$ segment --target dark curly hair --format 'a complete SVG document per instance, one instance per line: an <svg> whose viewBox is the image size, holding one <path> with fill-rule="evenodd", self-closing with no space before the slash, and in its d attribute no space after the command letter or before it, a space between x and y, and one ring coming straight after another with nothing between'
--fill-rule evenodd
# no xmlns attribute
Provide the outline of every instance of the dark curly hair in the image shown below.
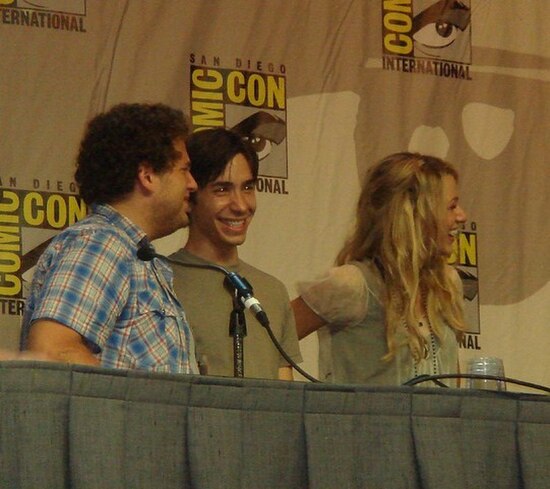
<svg viewBox="0 0 550 489"><path fill-rule="evenodd" d="M191 172L199 188L202 189L224 172L226 166L237 154L242 154L248 162L254 179L257 179L259 163L258 157L252 146L237 133L228 129L222 128L215 128L198 131L190 135L187 141L187 149L191 163Z"/></svg>
<svg viewBox="0 0 550 489"><path fill-rule="evenodd" d="M185 140L189 133L189 127L182 112L163 104L134 104L118 104L106 112L98 115L89 122L79 150L75 179L79 187L79 193L87 204L113 203L132 191L140 164L146 162L157 172L161 173L169 168L178 155L173 146L173 140L180 138Z"/></svg>

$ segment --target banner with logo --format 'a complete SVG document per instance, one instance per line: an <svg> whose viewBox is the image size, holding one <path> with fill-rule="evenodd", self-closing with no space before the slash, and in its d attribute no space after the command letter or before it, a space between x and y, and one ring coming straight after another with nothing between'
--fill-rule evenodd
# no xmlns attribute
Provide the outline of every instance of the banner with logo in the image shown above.
<svg viewBox="0 0 550 489"><path fill-rule="evenodd" d="M145 0L94 2L87 0L0 0L0 39L2 43L0 106L4 129L0 147L0 347L15 347L27 290L37 258L55 233L84 216L87 208L78 197L73 179L74 160L86 120L118 102L162 102L184 109L195 129L224 126L235 130L252 140L259 157L258 209L240 257L284 280L293 297L296 281L312 279L330 267L351 225L360 183L368 167L387 154L408 149L437 155L454 163L460 171L461 200L469 219L454 253L465 288L468 332L461 347L462 362L473 356L489 355L503 358L507 376L549 385L550 311L550 256L546 251L550 225L544 206L550 187L547 166L549 122L543 108L550 97L550 36L544 25L550 6L545 0L367 0L219 0ZM316 335L301 341L306 369L316 375ZM185 243L185 230L159 241L161 252L172 252Z"/></svg>

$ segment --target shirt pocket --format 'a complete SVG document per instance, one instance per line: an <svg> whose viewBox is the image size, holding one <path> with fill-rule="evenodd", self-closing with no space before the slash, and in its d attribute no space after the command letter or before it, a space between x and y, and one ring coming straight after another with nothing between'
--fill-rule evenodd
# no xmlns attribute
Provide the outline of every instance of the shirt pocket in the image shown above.
<svg viewBox="0 0 550 489"><path fill-rule="evenodd" d="M176 318L178 314L178 310L172 301L171 301L161 292L157 290L152 291L146 290L148 291L143 291L138 295L137 304L137 315L139 319L144 318L164 318L168 317L172 318Z"/></svg>
<svg viewBox="0 0 550 489"><path fill-rule="evenodd" d="M174 361L170 356L170 352L182 348L178 330L177 317L179 313L175 305L168 300L165 295L158 291L148 291L141 292L138 296L135 316L131 323L126 350L133 368L154 371L169 371L170 364Z"/></svg>

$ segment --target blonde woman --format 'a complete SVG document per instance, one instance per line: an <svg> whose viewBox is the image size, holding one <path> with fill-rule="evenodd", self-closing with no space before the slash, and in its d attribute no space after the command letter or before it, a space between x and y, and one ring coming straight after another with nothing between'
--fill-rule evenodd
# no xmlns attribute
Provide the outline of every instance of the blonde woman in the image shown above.
<svg viewBox="0 0 550 489"><path fill-rule="evenodd" d="M299 339L319 329L319 365L321 380L337 383L361 383L375 385L398 385L420 374L456 373L458 369L458 342L464 329L462 309L462 286L456 270L447 263L457 234L467 218L459 204L457 171L452 165L436 157L410 153L396 153L385 158L369 170L358 202L355 229L337 256L336 265L320 280L298 284L299 297L292 301Z"/></svg>

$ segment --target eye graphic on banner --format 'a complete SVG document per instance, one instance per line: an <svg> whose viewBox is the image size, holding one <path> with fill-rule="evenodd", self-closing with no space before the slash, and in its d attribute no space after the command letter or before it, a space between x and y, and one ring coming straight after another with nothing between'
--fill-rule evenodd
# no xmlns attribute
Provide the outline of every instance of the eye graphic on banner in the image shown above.
<svg viewBox="0 0 550 489"><path fill-rule="evenodd" d="M455 0L414 0L410 2L394 2L382 1L383 35L383 66L385 70L440 76L448 78L471 79L469 67L471 63L471 12L468 0L461 1Z"/></svg>
<svg viewBox="0 0 550 489"><path fill-rule="evenodd" d="M240 134L245 139L249 141L257 153L260 161L267 157L271 152L273 143L279 145L286 137L286 125L285 121L276 116L266 112L260 111L246 118L230 129Z"/></svg>
<svg viewBox="0 0 550 489"><path fill-rule="evenodd" d="M416 14L413 19L413 31L414 51L416 56L424 55L424 56L444 59L448 61L469 62L470 54L469 45L466 40L470 23L470 9L464 2L441 0Z"/></svg>
<svg viewBox="0 0 550 489"><path fill-rule="evenodd" d="M0 0L0 4L9 4L19 8L44 10L83 15L86 11L86 0L37 0L33 1L29 0Z"/></svg>

